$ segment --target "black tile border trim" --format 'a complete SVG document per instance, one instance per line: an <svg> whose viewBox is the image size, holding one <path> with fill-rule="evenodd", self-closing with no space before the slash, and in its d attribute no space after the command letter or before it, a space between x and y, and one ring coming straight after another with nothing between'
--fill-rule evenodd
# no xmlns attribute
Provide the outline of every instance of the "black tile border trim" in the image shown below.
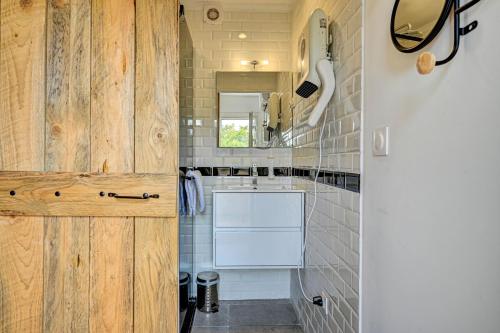
<svg viewBox="0 0 500 333"><path fill-rule="evenodd" d="M332 186L349 191L357 193L360 193L360 174L328 170L320 170L320 173L318 177L318 183ZM215 176L238 177L247 177L251 175L251 167L196 167L195 170L199 170L203 176ZM317 170L309 168L274 167L274 175L277 177L286 177L291 176L311 180L309 181L314 181ZM257 167L258 176L267 177L268 175L268 167ZM179 169L184 172L188 171L186 166Z"/></svg>
<svg viewBox="0 0 500 333"><path fill-rule="evenodd" d="M360 175L358 174L346 173L345 176L345 188L346 190L358 193L360 192Z"/></svg>
<svg viewBox="0 0 500 333"><path fill-rule="evenodd" d="M320 170L318 177L318 183L332 186L349 191L357 193L360 193L360 174L353 173L349 173L337 171L325 170ZM292 168L292 176L313 181L315 180L317 169L302 168Z"/></svg>
<svg viewBox="0 0 500 333"><path fill-rule="evenodd" d="M247 177L251 175L251 167L197 167L192 168L201 172L202 176L219 176L232 177L230 176L239 177ZM274 175L277 177L286 177L291 176L291 167L274 167ZM269 174L268 167L257 167L258 175L259 176L267 177ZM188 168L186 167L180 167L179 170L186 173Z"/></svg>

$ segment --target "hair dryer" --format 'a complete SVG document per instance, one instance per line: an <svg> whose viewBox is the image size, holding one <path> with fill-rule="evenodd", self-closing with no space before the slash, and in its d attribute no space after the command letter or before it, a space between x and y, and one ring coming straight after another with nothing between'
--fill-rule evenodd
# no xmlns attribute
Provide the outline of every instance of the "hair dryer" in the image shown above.
<svg viewBox="0 0 500 333"><path fill-rule="evenodd" d="M333 64L329 59L325 58L318 61L316 65L316 70L319 76L321 82L322 90L316 104L311 112L307 123L310 127L314 127L317 123L321 117L332 97L335 91L336 86L335 81L335 75L333 69Z"/></svg>

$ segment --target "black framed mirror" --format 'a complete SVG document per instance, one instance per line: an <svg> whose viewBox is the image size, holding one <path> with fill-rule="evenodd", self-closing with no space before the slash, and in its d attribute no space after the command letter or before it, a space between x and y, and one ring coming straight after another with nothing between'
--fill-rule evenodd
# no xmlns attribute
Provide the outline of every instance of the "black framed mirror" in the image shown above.
<svg viewBox="0 0 500 333"><path fill-rule="evenodd" d="M391 36L393 43L398 50L405 53L411 53L420 50L430 43L438 34L446 22L454 3L453 0L396 0L393 10L391 20Z"/></svg>

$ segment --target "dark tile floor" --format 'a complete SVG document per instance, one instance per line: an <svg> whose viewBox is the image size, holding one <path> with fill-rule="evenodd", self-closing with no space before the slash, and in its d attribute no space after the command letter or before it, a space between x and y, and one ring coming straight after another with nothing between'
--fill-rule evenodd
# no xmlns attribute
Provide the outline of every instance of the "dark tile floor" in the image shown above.
<svg viewBox="0 0 500 333"><path fill-rule="evenodd" d="M292 305L288 300L254 300L250 301L220 301L219 313L207 314L197 311L194 320L192 333L303 333Z"/></svg>

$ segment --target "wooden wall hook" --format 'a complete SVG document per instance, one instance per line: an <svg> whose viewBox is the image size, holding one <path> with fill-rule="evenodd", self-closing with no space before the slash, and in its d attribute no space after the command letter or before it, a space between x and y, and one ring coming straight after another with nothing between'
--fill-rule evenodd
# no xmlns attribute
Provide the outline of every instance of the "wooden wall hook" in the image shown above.
<svg viewBox="0 0 500 333"><path fill-rule="evenodd" d="M421 54L420 54L417 60L417 69L420 74L425 75L430 74L434 69L436 65L436 58L434 54L430 52L425 52Z"/></svg>

